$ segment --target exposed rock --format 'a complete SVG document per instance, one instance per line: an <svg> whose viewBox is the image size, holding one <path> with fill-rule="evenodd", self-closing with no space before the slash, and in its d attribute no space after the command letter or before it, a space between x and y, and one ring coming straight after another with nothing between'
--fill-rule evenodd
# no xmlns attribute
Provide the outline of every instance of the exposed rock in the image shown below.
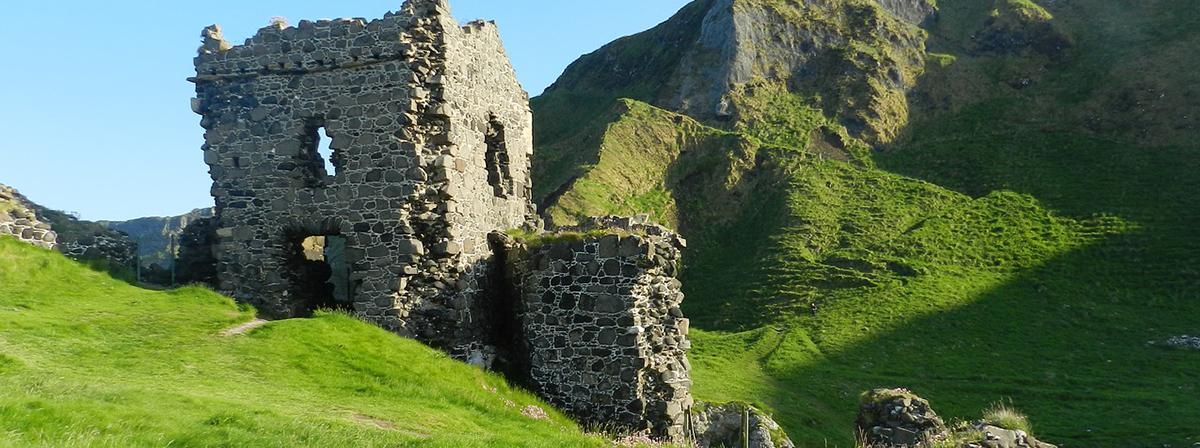
<svg viewBox="0 0 1200 448"><path fill-rule="evenodd" d="M723 405L706 405L699 411L694 411L692 418L692 433L697 446L702 448L741 447L743 442L743 426L744 412L749 411L750 428L749 435L749 447L754 448L794 448L795 446L780 426L769 416L757 409L741 404L725 404Z"/></svg>
<svg viewBox="0 0 1200 448"><path fill-rule="evenodd" d="M912 447L945 439L949 432L941 418L933 411L928 402L905 389L877 389L866 393L861 397L859 413L857 421L857 429L865 441L873 446L892 447Z"/></svg>
<svg viewBox="0 0 1200 448"><path fill-rule="evenodd" d="M1200 350L1200 337L1197 337L1185 335L1170 337L1164 344L1169 347L1175 348L1196 350Z"/></svg>
<svg viewBox="0 0 1200 448"><path fill-rule="evenodd" d="M618 40L574 62L544 94L540 103L549 104L577 97L630 97L701 120L708 124L722 126L753 121L756 117L746 112L774 100L775 89L804 98L821 98L817 106L848 128L852 136L874 144L894 140L908 117L906 94L924 68L925 32L918 27L933 17L936 8L927 0L886 0L879 2L846 2L830 0L809 0L801 2L778 2L758 0L696 0L666 22L649 31Z"/></svg>
<svg viewBox="0 0 1200 448"><path fill-rule="evenodd" d="M981 30L972 36L971 51L976 54L1013 54L1031 51L1044 55L1057 58L1073 45L1073 39L1054 22L1052 14L1034 2L1013 0L995 0L995 6Z"/></svg>

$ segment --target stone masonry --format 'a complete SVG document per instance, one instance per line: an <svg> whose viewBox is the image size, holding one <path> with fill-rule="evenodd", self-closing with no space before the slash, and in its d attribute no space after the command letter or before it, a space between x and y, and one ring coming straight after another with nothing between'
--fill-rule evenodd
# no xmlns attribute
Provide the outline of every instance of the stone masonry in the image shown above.
<svg viewBox="0 0 1200 448"><path fill-rule="evenodd" d="M492 22L473 22L461 28L450 16L446 0L411 0L379 20L346 19L269 25L239 47L227 43L216 25L205 29L197 63L195 110L205 131L204 157L213 180L216 275L221 291L254 305L267 318L304 317L320 306L339 305L391 331L414 338L477 365L498 369L532 388L576 418L682 441L690 393L688 323L678 308L684 296L675 277L683 240L663 228L628 219L599 219L567 233L541 237L542 244L525 244L502 233L510 228L541 229L531 198L532 119L526 94L517 81ZM329 139L330 154L322 155L321 139Z"/></svg>
<svg viewBox="0 0 1200 448"><path fill-rule="evenodd" d="M687 359L689 323L679 308L684 297L676 274L684 239L662 228L626 218L594 218L580 227L564 229L562 234L540 237L543 241L524 243L507 238L507 276L518 293L517 316L526 348L524 362L532 388L557 406L586 422L617 425L634 430L649 430L657 436L679 441L683 440L687 410L691 407L689 363Z"/></svg>
<svg viewBox="0 0 1200 448"><path fill-rule="evenodd" d="M52 230L51 225L40 220L36 212L37 207L13 188L0 184L0 235L7 235L30 244L47 249L56 249L57 234Z"/></svg>
<svg viewBox="0 0 1200 448"><path fill-rule="evenodd" d="M304 272L295 266L302 239L314 236L345 237L353 311L381 326L486 365L495 354L488 341L485 295L492 253L486 239L490 231L519 227L537 218L530 200L531 118L527 97L506 57L495 24L476 21L461 27L451 18L446 0L411 0L380 20L344 19L269 26L240 46L227 44L217 26L206 28L196 65L194 110L201 115L205 132L204 159L209 164L219 223L216 252L220 290L255 305L268 318L302 317L313 310L298 295ZM331 139L333 172L328 172L317 148L322 137Z"/></svg>

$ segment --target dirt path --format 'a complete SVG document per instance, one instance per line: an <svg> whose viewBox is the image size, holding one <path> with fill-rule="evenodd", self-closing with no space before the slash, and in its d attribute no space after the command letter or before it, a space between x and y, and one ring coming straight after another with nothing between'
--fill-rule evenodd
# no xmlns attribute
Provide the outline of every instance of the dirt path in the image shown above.
<svg viewBox="0 0 1200 448"><path fill-rule="evenodd" d="M270 322L262 319L255 319L251 321L225 330L220 333L221 336L228 337L245 334L252 330L263 326Z"/></svg>

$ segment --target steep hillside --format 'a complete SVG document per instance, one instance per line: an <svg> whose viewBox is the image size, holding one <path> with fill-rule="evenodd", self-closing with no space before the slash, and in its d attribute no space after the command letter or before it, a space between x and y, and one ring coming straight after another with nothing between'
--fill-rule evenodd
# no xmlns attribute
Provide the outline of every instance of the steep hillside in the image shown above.
<svg viewBox="0 0 1200 448"><path fill-rule="evenodd" d="M238 307L229 299L195 287L163 293L139 289L83 267L56 254L0 236L0 446L308 446L321 447L344 446L604 446L603 440L582 435L574 424L527 393L512 388L496 376L448 359L445 355L344 315L326 314L313 319L274 322L235 336L224 332L253 319L253 310ZM550 413L547 419L536 418L538 408Z"/></svg>
<svg viewBox="0 0 1200 448"><path fill-rule="evenodd" d="M698 0L655 29L614 42L574 63L545 95L533 100L537 129L537 186L545 211L556 223L595 213L648 213L680 229L691 243L685 255L685 311L698 328L693 357L698 398L718 401L750 398L775 413L801 446L850 446L855 399L860 391L881 386L906 386L932 399L946 415L965 418L985 403L1008 399L1030 414L1040 434L1067 447L1128 447L1187 446L1200 440L1188 423L1200 419L1198 354L1164 349L1155 344L1173 335L1194 333L1200 293L1200 240L1190 234L1200 222L1200 155L1195 129L1196 52L1182 49L1200 38L1200 10L1178 1L1147 2L975 0L940 2L937 14L921 2Z"/></svg>

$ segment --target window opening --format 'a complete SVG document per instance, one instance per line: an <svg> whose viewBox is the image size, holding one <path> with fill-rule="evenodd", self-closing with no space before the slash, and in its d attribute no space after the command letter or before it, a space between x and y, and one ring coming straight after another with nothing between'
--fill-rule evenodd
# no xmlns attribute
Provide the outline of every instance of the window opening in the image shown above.
<svg viewBox="0 0 1200 448"><path fill-rule="evenodd" d="M488 128L485 135L486 150L485 155L485 163L488 174L488 182L493 188L495 197L505 198L512 194L513 184L510 169L510 163L506 143L504 125L493 116L489 118Z"/></svg>

